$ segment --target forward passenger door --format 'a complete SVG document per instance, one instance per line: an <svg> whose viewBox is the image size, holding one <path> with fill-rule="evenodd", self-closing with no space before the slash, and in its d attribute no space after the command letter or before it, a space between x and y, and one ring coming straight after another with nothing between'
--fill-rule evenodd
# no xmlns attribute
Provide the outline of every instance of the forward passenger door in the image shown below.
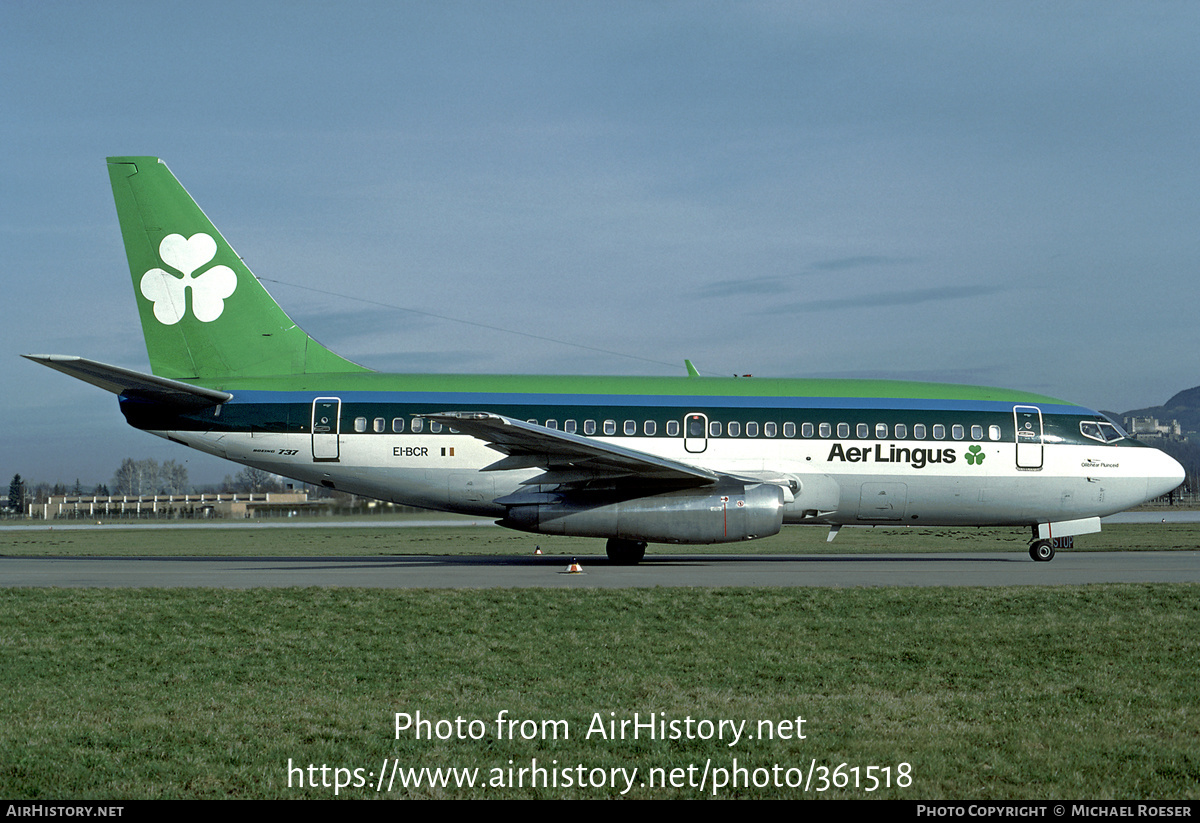
<svg viewBox="0 0 1200 823"><path fill-rule="evenodd" d="M1040 409L1035 406L1014 406L1016 453L1016 468L1021 469L1034 470L1041 469L1043 465L1043 421Z"/></svg>

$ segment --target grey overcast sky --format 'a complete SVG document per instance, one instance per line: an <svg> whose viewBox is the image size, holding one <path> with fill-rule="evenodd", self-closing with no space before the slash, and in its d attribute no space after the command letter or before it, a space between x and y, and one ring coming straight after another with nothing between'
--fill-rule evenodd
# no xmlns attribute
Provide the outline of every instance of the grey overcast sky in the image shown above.
<svg viewBox="0 0 1200 823"><path fill-rule="evenodd" d="M0 4L0 137L8 160L0 178L3 331L0 472L51 482L108 482L123 457L187 460L193 482L213 482L238 468L128 429L112 396L18 357L21 352L76 354L132 368L148 368L103 159L108 155L160 155L290 314L324 344L370 367L389 371L681 374L687 357L706 373L937 380L1030 389L1116 412L1157 403L1200 381L1196 340L1200 210L1200 7L1195 2L228 2L5 2ZM577 345L494 331L490 325Z"/></svg>

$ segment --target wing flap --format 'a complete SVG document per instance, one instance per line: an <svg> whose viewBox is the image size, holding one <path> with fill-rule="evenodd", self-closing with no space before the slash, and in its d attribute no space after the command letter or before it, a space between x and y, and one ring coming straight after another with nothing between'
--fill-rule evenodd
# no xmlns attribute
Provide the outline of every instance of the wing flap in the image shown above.
<svg viewBox="0 0 1200 823"><path fill-rule="evenodd" d="M421 415L479 439L506 456L484 470L496 471L520 468L544 468L546 473L528 482L539 484L582 483L603 480L629 479L641 483L694 486L715 484L721 476L710 470L608 443L488 412L444 412Z"/></svg>

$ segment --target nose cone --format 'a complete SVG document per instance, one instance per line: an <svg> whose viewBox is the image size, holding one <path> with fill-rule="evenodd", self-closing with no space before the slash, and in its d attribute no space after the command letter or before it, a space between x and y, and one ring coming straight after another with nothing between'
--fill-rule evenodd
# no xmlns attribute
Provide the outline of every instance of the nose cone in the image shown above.
<svg viewBox="0 0 1200 823"><path fill-rule="evenodd" d="M1148 473L1148 500L1163 495L1175 490L1184 480L1185 474L1183 466L1176 460L1165 453L1155 449Z"/></svg>

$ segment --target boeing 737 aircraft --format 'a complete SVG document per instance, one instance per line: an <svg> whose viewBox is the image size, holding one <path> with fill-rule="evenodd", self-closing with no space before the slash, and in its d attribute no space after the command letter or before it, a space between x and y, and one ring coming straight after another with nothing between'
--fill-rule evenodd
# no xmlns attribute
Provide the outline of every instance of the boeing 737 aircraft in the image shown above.
<svg viewBox="0 0 1200 823"><path fill-rule="evenodd" d="M77 357L38 354L25 356L114 393L125 418L134 427L212 454L297 480L396 503L495 518L503 526L535 533L606 538L611 562L637 563L650 543L701 544L732 542L774 536L785 524L824 524L833 537L843 525L976 525L1029 527L1034 560L1051 560L1057 539L1100 530L1099 518L1169 492L1182 482L1184 471L1175 459L1130 439L1101 413L1048 397L992 388L882 381L706 378L697 375L656 378L381 374L350 362L322 346L290 320L159 158L118 156L107 161L152 375Z"/></svg>

